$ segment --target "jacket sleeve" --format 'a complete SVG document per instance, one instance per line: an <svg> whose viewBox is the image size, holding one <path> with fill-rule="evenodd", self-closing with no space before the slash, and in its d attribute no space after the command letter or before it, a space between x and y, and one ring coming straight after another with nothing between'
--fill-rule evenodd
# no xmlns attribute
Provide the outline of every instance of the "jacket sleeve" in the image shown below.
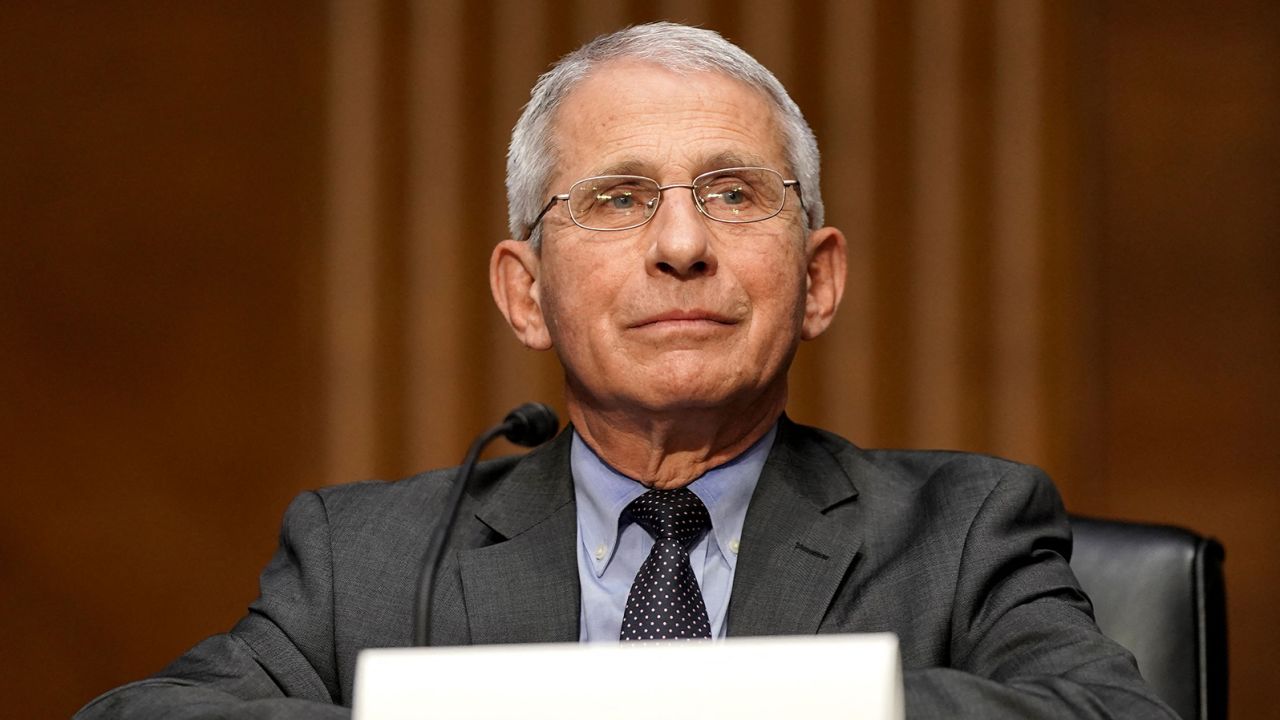
<svg viewBox="0 0 1280 720"><path fill-rule="evenodd" d="M1046 475L1034 468L1016 465L995 484L975 514L965 537L951 618L950 667L912 670L904 674L907 715L912 718L1019 718L1108 718L1177 720L1177 716L1155 697L1142 679L1132 655L1098 631L1088 599L1080 589L1069 566L1071 535L1062 501Z"/></svg>
<svg viewBox="0 0 1280 720"><path fill-rule="evenodd" d="M206 639L151 678L117 688L93 700L75 716L75 720L112 720L164 718L168 720L227 719L241 720L306 718L324 720L350 717L349 698L340 697L333 638L332 558L327 514L322 500L314 493L305 493L294 500L286 514L278 549L260 579L260 597L250 606L249 613L231 631Z"/></svg>

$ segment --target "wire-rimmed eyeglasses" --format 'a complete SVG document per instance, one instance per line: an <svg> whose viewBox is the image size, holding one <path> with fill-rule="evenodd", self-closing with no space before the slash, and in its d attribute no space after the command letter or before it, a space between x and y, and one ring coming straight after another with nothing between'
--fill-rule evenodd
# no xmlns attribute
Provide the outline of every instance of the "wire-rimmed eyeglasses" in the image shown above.
<svg viewBox="0 0 1280 720"><path fill-rule="evenodd" d="M736 167L716 170L698 175L692 182L661 185L651 178L629 175L610 175L590 177L575 182L566 193L552 196L525 232L522 240L528 240L542 219L558 201L566 203L571 220L580 228L596 231L622 231L642 226L652 218L661 202L663 191L676 188L689 188L700 213L715 221L729 223L751 223L769 219L779 214L784 206L787 187L794 187L803 207L799 180L785 180L776 170L760 167Z"/></svg>

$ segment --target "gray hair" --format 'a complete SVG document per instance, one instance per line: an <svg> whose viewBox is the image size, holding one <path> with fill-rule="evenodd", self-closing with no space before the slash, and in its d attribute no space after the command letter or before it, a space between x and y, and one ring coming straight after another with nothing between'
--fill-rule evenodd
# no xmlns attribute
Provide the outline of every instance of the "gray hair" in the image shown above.
<svg viewBox="0 0 1280 720"><path fill-rule="evenodd" d="M506 182L511 237L520 239L535 219L549 197L548 184L558 162L552 128L557 110L569 93L597 67L611 60L630 59L651 63L676 73L718 72L763 93L776 108L785 154L801 187L809 228L822 227L824 214L820 190L820 157L815 137L800 110L776 77L753 57L712 30L665 22L632 26L595 39L560 59L533 87L530 98L514 128L508 153ZM540 228L535 228L529 240L537 248L541 238Z"/></svg>

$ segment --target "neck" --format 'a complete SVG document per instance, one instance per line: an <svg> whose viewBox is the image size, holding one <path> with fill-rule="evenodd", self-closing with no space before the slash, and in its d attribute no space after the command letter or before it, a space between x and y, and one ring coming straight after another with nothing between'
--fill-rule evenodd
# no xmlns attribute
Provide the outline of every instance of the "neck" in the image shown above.
<svg viewBox="0 0 1280 720"><path fill-rule="evenodd" d="M686 486L709 470L727 462L748 449L771 429L783 412L787 395L785 386L774 393L745 402L712 408L678 408L667 411L651 412L607 408L585 402L571 390L566 391L569 418L578 434L610 467L650 488L674 489Z"/></svg>

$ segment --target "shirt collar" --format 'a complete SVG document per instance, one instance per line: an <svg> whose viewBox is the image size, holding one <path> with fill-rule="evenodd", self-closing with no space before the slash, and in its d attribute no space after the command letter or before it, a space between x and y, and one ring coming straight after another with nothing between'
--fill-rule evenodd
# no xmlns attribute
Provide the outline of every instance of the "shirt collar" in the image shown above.
<svg viewBox="0 0 1280 720"><path fill-rule="evenodd" d="M583 546L593 561L596 576L602 575L616 552L621 514L630 503L646 491L645 486L609 467L574 430L569 460L575 487L579 529ZM776 423L764 436L737 457L703 474L688 486L707 506L717 546L730 567L736 567L737 543L741 535L749 502L777 433Z"/></svg>

